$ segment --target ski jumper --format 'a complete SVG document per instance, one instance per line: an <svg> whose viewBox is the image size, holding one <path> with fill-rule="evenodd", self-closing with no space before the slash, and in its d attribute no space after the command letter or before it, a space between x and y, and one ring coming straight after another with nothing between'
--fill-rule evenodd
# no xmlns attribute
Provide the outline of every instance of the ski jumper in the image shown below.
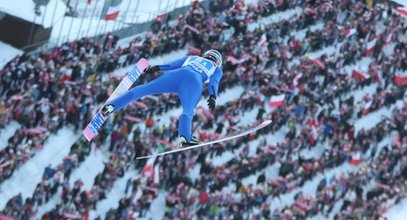
<svg viewBox="0 0 407 220"><path fill-rule="evenodd" d="M197 56L188 56L164 65L159 65L160 70L163 71L170 70L170 71L148 83L138 86L132 89L108 103L115 106L114 112L117 112L132 102L139 99L144 96L155 94L170 93L175 93L179 96L183 111L179 118L178 135L183 136L189 142L192 136L192 119L195 113L195 109L202 95L203 84L209 81L208 92L209 90L209 95L217 96L219 83L222 77L223 73L220 67L216 66L211 60Z"/></svg>

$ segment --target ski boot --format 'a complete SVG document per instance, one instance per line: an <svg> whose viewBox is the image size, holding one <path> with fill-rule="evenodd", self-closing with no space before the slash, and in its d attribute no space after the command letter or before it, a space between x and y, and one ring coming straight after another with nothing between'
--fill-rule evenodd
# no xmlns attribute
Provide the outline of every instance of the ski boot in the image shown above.
<svg viewBox="0 0 407 220"><path fill-rule="evenodd" d="M105 117L109 116L110 114L114 112L115 108L112 104L108 104L104 106L103 107L101 110L102 115Z"/></svg>
<svg viewBox="0 0 407 220"><path fill-rule="evenodd" d="M192 136L191 140L188 143L185 137L183 136L180 137L181 147L184 147L196 145L200 144L200 143L199 139L195 136Z"/></svg>

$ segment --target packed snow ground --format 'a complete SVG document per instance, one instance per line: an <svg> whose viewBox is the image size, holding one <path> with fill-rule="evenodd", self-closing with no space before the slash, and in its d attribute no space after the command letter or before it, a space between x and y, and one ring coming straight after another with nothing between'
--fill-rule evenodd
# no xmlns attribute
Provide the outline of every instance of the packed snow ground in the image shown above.
<svg viewBox="0 0 407 220"><path fill-rule="evenodd" d="M12 137L16 130L22 126L15 121L13 121L8 124L7 124L5 128L1 129L0 130L0 151L4 149L7 146L8 140L11 136Z"/></svg>
<svg viewBox="0 0 407 220"><path fill-rule="evenodd" d="M6 64L8 62L18 55L19 55L23 54L23 51L13 47L10 45L0 41L0 69L2 69Z"/></svg>
<svg viewBox="0 0 407 220"><path fill-rule="evenodd" d="M15 171L11 177L0 184L0 210L3 210L10 198L20 193L21 193L24 199L32 195L35 189L37 183L41 181L44 170L50 164L53 168L60 163L64 157L68 155L71 145L80 137L80 133L75 133L70 127L64 127L58 131L56 135L51 135L45 142L43 150L38 150L33 157L22 166ZM80 175L83 177L89 175L85 172Z"/></svg>
<svg viewBox="0 0 407 220"><path fill-rule="evenodd" d="M51 27L63 17L67 8L65 3L60 0L49 0L48 7L40 6L39 9L40 15L35 14L34 7L35 9L35 5L34 1L20 0L14 0L12 1L0 1L0 11L10 14L14 16L22 19L28 21L41 25L47 28Z"/></svg>

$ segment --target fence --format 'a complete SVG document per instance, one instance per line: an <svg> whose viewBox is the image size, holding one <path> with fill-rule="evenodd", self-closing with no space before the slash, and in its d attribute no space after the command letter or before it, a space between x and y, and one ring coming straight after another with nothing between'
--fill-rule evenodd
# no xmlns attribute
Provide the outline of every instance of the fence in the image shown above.
<svg viewBox="0 0 407 220"><path fill-rule="evenodd" d="M144 9L143 4L146 4L146 0L129 0L126 6L128 10L123 10L118 18L112 21L107 21L101 19L103 11L102 4L95 4L91 9L86 3L85 7L83 4L87 2L82 0L73 1L67 0L68 7L66 12L66 16L53 27L52 35L48 41L36 43L23 48L23 50L32 53L38 52L40 50L45 50L50 49L64 42L71 41L85 37L92 37L96 40L98 40L109 31L113 33L121 38L128 37L144 31L150 30L151 23L154 18L161 13L169 14L173 17L179 14L184 13L188 10L190 3L194 0L174 0L171 4L169 0L159 0L158 10L150 11ZM207 6L209 0L205 0L200 3ZM130 10L130 4L133 4L133 9ZM53 10L47 8L44 10ZM104 3L103 0L98 2ZM123 0L122 4L126 4Z"/></svg>

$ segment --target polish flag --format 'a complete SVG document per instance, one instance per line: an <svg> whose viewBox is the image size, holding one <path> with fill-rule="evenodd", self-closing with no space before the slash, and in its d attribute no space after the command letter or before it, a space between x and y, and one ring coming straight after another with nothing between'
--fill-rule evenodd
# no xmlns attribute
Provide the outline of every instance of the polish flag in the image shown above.
<svg viewBox="0 0 407 220"><path fill-rule="evenodd" d="M373 52L375 48L377 39L375 38L367 44L367 49L365 53L365 56L370 56Z"/></svg>
<svg viewBox="0 0 407 220"><path fill-rule="evenodd" d="M391 43L392 39L392 34L388 34L386 39L384 43L385 46L387 46Z"/></svg>
<svg viewBox="0 0 407 220"><path fill-rule="evenodd" d="M353 76L361 80L365 80L371 77L370 76L368 74L364 73L354 70L352 72L352 76Z"/></svg>
<svg viewBox="0 0 407 220"><path fill-rule="evenodd" d="M353 154L350 161L350 164L354 166L358 166L362 161L360 152L357 152Z"/></svg>
<svg viewBox="0 0 407 220"><path fill-rule="evenodd" d="M318 59L314 59L313 61L319 68L324 69L325 69L325 64L319 59L321 58L316 58Z"/></svg>
<svg viewBox="0 0 407 220"><path fill-rule="evenodd" d="M318 136L319 136L318 133L316 126L312 126L311 129L310 139L309 140L312 145L314 145L317 140Z"/></svg>
<svg viewBox="0 0 407 220"><path fill-rule="evenodd" d="M346 29L344 32L345 36L348 37L349 37L356 33L356 29L354 28L350 28L352 29Z"/></svg>
<svg viewBox="0 0 407 220"><path fill-rule="evenodd" d="M407 17L407 10L400 8L396 8L395 11L396 11L402 15L406 17Z"/></svg>
<svg viewBox="0 0 407 220"><path fill-rule="evenodd" d="M153 177L154 175L153 165L155 161L155 157L151 158L147 161L147 162L142 172L142 178Z"/></svg>
<svg viewBox="0 0 407 220"><path fill-rule="evenodd" d="M371 106L373 102L371 99L370 101L366 102L366 103L363 109L362 114L363 115L367 115L369 112Z"/></svg>
<svg viewBox="0 0 407 220"><path fill-rule="evenodd" d="M394 81L396 84L400 84L403 85L407 84L407 72L403 72L405 73L396 73L396 77L395 75Z"/></svg>
<svg viewBox="0 0 407 220"><path fill-rule="evenodd" d="M302 73L300 73L296 75L293 80L293 86L297 87L296 86L300 83L299 82L302 76Z"/></svg>
<svg viewBox="0 0 407 220"><path fill-rule="evenodd" d="M160 21L164 18L166 14L165 13L161 13L156 16L156 20Z"/></svg>
<svg viewBox="0 0 407 220"><path fill-rule="evenodd" d="M226 60L234 65L236 64L240 64L244 62L249 58L244 56L239 59L236 58L232 56L226 56Z"/></svg>
<svg viewBox="0 0 407 220"><path fill-rule="evenodd" d="M110 0L110 6L108 8L107 12L105 16L105 20L113 20L117 18L120 12L120 5L122 0Z"/></svg>
<svg viewBox="0 0 407 220"><path fill-rule="evenodd" d="M73 214L66 212L64 212L63 215L64 218L73 219L82 219L82 216L78 214Z"/></svg>
<svg viewBox="0 0 407 220"><path fill-rule="evenodd" d="M271 101L269 102L269 106L272 107L276 107L280 106L284 104L285 94L281 94L283 95L273 96L271 97Z"/></svg>
<svg viewBox="0 0 407 220"><path fill-rule="evenodd" d="M267 34L263 33L260 39L259 44L260 47L264 47L266 45L267 39L266 35Z"/></svg>

